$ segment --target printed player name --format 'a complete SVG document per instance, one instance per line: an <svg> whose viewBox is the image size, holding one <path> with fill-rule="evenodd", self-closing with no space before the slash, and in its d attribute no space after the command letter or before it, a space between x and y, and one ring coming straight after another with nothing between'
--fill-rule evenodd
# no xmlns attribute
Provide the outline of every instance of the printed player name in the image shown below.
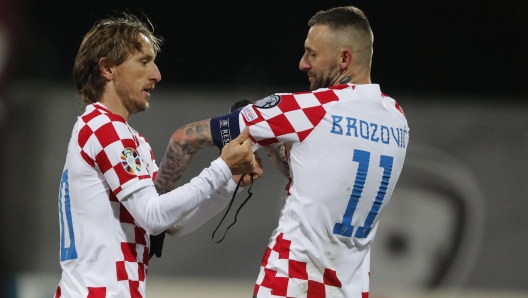
<svg viewBox="0 0 528 298"><path fill-rule="evenodd" d="M405 148L408 132L408 128L396 128L375 123L370 123L366 121L354 118L336 115L332 115L332 128L330 132L334 134L341 135L358 137L375 142L380 142L384 144L395 144L401 148Z"/></svg>

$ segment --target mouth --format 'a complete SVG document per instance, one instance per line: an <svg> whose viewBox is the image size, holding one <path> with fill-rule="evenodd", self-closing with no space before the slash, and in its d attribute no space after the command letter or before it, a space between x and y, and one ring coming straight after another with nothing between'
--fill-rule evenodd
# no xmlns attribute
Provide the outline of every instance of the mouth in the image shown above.
<svg viewBox="0 0 528 298"><path fill-rule="evenodd" d="M154 89L154 86L150 87L148 87L143 89L143 91L147 93L148 96L150 96L150 92Z"/></svg>

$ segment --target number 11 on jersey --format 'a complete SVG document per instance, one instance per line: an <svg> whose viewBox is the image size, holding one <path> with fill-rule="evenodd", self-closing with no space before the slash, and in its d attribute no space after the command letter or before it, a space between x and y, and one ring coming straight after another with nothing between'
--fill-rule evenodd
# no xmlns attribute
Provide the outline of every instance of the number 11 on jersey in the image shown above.
<svg viewBox="0 0 528 298"><path fill-rule="evenodd" d="M359 201L362 197L362 193L367 176L370 160L370 152L354 149L353 161L359 163L353 188L342 222L334 224L333 234L351 237L354 227L352 224L352 218L356 210ZM358 227L354 237L359 238L366 238L371 230L374 220L377 215L385 197L391 175L393 162L393 157L382 155L380 158L380 162L379 166L384 169L381 179L381 181L377 195L366 219L362 226Z"/></svg>

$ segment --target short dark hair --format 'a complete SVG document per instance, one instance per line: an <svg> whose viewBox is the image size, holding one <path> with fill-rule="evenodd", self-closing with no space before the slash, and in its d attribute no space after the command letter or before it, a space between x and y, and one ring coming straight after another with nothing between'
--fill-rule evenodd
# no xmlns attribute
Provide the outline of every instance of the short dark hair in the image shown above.
<svg viewBox="0 0 528 298"><path fill-rule="evenodd" d="M365 53L365 61L370 62L372 55L372 47L374 38L370 24L364 12L358 8L353 6L341 6L317 12L308 22L308 26L325 25L329 27L329 29L335 32L342 32L349 36L359 48L354 49Z"/></svg>
<svg viewBox="0 0 528 298"><path fill-rule="evenodd" d="M98 21L93 26L85 36L76 55L73 71L73 77L78 91L83 101L84 106L99 101L102 96L106 82L105 78L101 74L99 68L99 60L104 57L109 66L119 65L126 61L129 55L142 50L143 44L139 39L140 34L144 35L150 42L155 53L159 53L162 40L162 38L155 36L152 30L134 15L123 13L123 17L112 17ZM149 21L151 29L153 27Z"/></svg>
<svg viewBox="0 0 528 298"><path fill-rule="evenodd" d="M308 26L321 25L325 25L329 26L333 30L345 30L350 27L352 27L360 31L370 32L372 31L368 20L366 16L363 11L356 7L352 6L345 6L341 7L337 7L324 11L320 11L315 14L308 22Z"/></svg>

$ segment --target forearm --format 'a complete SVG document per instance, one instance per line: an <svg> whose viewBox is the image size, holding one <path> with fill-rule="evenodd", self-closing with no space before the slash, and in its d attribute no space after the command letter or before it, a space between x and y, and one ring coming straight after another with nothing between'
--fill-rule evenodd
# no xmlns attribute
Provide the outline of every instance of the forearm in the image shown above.
<svg viewBox="0 0 528 298"><path fill-rule="evenodd" d="M183 218L170 227L167 231L170 235L182 236L190 233L194 231L225 208L233 195L236 188L236 184L231 178L227 185L215 193L210 199L205 201Z"/></svg>
<svg viewBox="0 0 528 298"><path fill-rule="evenodd" d="M155 185L156 189L159 194L167 193L176 187L176 184L188 167L193 157L200 148L210 147L214 146L211 135L210 126L210 118L183 126L173 133L170 140L164 156L161 162L155 181Z"/></svg>
<svg viewBox="0 0 528 298"><path fill-rule="evenodd" d="M287 155L289 151L286 144L282 142L276 143L264 146L265 151L272 162L275 166L282 174L288 178L290 177L290 168Z"/></svg>
<svg viewBox="0 0 528 298"><path fill-rule="evenodd" d="M222 159L220 157L212 163L210 167L203 170L200 175L194 178L188 183L164 194L158 195L152 186L143 188L126 197L122 202L138 224L142 227L150 234L156 235L163 231L172 225L184 219L201 206L207 206L207 204L215 205L215 202L207 203L207 201L217 199L216 195L219 190L225 189L228 182L232 177L229 169ZM216 214L213 212L208 213L200 213L204 218L203 223Z"/></svg>

